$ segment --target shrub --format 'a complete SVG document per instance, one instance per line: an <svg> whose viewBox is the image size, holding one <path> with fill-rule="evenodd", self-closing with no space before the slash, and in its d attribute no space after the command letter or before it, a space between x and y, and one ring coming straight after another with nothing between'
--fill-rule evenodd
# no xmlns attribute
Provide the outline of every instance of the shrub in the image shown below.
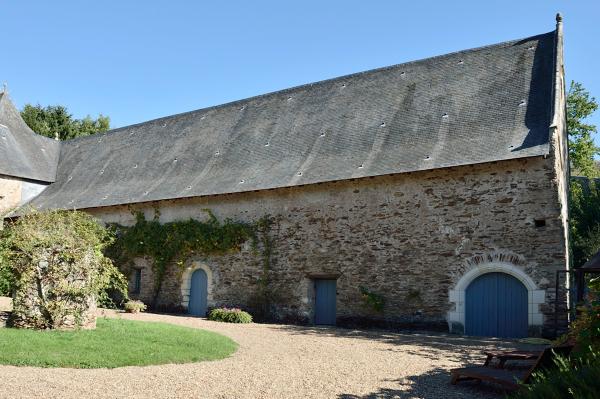
<svg viewBox="0 0 600 399"><path fill-rule="evenodd" d="M14 294L11 322L15 327L44 329L51 328L65 328L90 327L95 325L95 308L102 291L109 287L114 276L118 276L119 272L108 258L104 257L102 250L113 241L111 234L92 217L86 213L74 211L28 212L0 232L0 269L9 274L11 289Z"/></svg>
<svg viewBox="0 0 600 399"><path fill-rule="evenodd" d="M237 308L217 308L210 311L208 317L209 320L224 322L235 323L252 323L252 316L248 313Z"/></svg>
<svg viewBox="0 0 600 399"><path fill-rule="evenodd" d="M12 291L13 279L12 275L8 269L1 266L3 264L0 260L0 296L10 296Z"/></svg>
<svg viewBox="0 0 600 399"><path fill-rule="evenodd" d="M7 240L3 239L2 231L0 231L0 296L11 296L14 283L14 277L8 263L8 255L9 251L8 244Z"/></svg>
<svg viewBox="0 0 600 399"><path fill-rule="evenodd" d="M522 390L512 395L511 398L516 399L561 399L565 398L582 399L590 399L597 398L600 391L600 352L593 351L586 354L585 356L572 361L560 357L555 360L557 367L550 371L537 373L534 378L531 384L524 386Z"/></svg>
<svg viewBox="0 0 600 399"><path fill-rule="evenodd" d="M576 318L570 326L569 331L566 336L560 338L558 342L562 342L567 341L576 343L576 352L582 356L589 350L596 351L600 351L600 277L596 277L589 282L589 291L587 295L585 303L578 307L578 314Z"/></svg>
<svg viewBox="0 0 600 399"><path fill-rule="evenodd" d="M122 308L124 303L125 303L129 300L128 293L128 281L124 274L121 273L116 267L108 271L107 282L105 286L98 292L98 306L103 308L114 309Z"/></svg>
<svg viewBox="0 0 600 399"><path fill-rule="evenodd" d="M145 311L147 307L146 306L142 301L137 300L133 300L125 303L124 308L126 312L131 313L136 313Z"/></svg>
<svg viewBox="0 0 600 399"><path fill-rule="evenodd" d="M590 280L590 291L587 297L586 303L581 306L577 318L571 325L567 335L559 339L557 343L575 343L574 360L562 358L555 359L557 367L553 370L536 374L531 384L512 397L520 399L549 399L570 398L579 399L596 398L600 389L600 277Z"/></svg>

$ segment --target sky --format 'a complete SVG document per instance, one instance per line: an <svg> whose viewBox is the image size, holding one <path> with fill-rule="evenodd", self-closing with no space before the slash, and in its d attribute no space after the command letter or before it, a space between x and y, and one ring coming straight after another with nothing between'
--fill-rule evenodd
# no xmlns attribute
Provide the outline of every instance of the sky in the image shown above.
<svg viewBox="0 0 600 399"><path fill-rule="evenodd" d="M564 16L566 79L579 81L600 100L600 0L591 0L381 1L311 1L182 1L174 0L30 1L0 0L0 32L3 39L0 48L0 82L6 82L11 98L20 109L24 104L65 105L76 118L103 113L111 118L111 127L118 127L352 73L547 32L555 30L555 15L559 10ZM600 126L599 110L590 121Z"/></svg>

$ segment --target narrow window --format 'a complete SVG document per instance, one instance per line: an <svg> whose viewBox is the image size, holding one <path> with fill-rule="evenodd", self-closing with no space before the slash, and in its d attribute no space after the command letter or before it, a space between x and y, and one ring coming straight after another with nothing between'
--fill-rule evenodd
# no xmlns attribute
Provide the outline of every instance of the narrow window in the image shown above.
<svg viewBox="0 0 600 399"><path fill-rule="evenodd" d="M139 294L141 290L141 276L142 270L140 269L135 269L134 281L133 292L135 294Z"/></svg>

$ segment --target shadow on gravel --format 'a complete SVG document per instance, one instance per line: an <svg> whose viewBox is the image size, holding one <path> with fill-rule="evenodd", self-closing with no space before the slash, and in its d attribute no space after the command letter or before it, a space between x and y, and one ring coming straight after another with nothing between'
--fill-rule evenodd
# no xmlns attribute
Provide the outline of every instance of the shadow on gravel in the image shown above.
<svg viewBox="0 0 600 399"><path fill-rule="evenodd" d="M361 396L349 394L343 394L337 395L338 399L388 399L397 398L406 399L411 398L434 399L468 399L472 398L482 399L486 398L493 399L503 398L504 392L500 389L490 384L472 382L455 385L450 385L450 375L448 371L440 368L437 368L424 374L408 377L404 379L399 379L394 381L399 386L396 388L382 388L377 391Z"/></svg>
<svg viewBox="0 0 600 399"><path fill-rule="evenodd" d="M311 327L284 325L276 328L293 334L304 335L313 335L323 337L331 337L353 339L362 339L382 342L394 346L385 350L393 352L400 352L427 358L434 361L444 359L464 364L471 363L481 363L486 358L481 352L486 349L536 349L530 345L523 345L514 340L507 340L491 338L466 337L434 332L395 332L376 330L365 330L324 327Z"/></svg>

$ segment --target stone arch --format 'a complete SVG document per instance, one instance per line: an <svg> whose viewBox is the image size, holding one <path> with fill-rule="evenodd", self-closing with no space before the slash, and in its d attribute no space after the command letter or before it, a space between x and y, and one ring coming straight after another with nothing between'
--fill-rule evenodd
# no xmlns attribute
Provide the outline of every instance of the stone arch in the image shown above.
<svg viewBox="0 0 600 399"><path fill-rule="evenodd" d="M207 300L208 306L212 306L213 298L213 287L214 283L213 278L213 274L210 268L204 263L197 261L191 261L186 267L183 272L182 277L181 294L182 300L181 305L187 309L189 305L190 292L191 286L191 281L192 275L195 271L199 269L203 270L206 274L207 278Z"/></svg>
<svg viewBox="0 0 600 399"><path fill-rule="evenodd" d="M538 289L533 279L520 268L510 263L494 261L496 262L480 263L467 272L461 277L453 288L449 290L449 303L454 305L454 309L448 312L447 318L450 332L464 334L465 314L465 293L468 286L478 277L485 274L495 272L508 274L519 280L526 288L528 292L528 322L530 329L540 330L543 323L543 315L539 309L539 305L545 303L545 290Z"/></svg>

